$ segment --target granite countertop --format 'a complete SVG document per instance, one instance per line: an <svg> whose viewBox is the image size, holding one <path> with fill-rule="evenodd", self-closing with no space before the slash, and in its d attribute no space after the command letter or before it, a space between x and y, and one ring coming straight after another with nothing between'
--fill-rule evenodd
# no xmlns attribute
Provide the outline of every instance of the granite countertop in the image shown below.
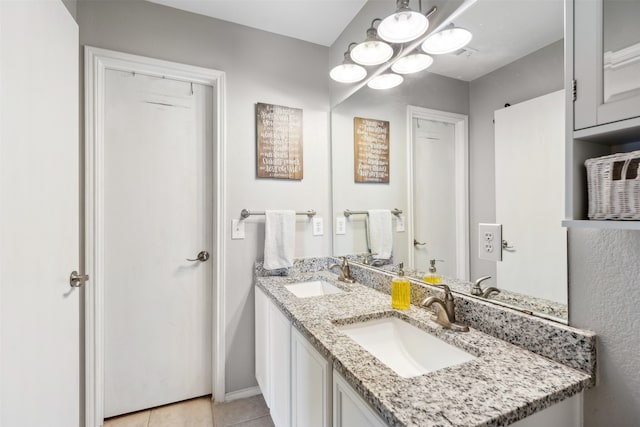
<svg viewBox="0 0 640 427"><path fill-rule="evenodd" d="M431 320L431 312L413 305L406 311L392 309L389 295L360 284L348 284L337 281L337 274L325 271L295 273L289 276L256 277L256 283L275 303L293 324L372 407L390 426L497 426L509 424L572 396L592 384L593 379L588 373L566 366L471 328L469 332L454 332L443 328ZM394 316L403 319L451 344L463 349L477 357L472 361L411 378L401 377L341 332L335 326L388 316ZM318 279L329 281L346 292L337 294L307 298L297 298L282 285Z"/></svg>

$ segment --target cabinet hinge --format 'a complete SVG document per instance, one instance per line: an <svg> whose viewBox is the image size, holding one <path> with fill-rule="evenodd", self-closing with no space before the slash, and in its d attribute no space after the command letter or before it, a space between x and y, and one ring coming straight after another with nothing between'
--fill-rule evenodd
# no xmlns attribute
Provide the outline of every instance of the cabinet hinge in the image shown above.
<svg viewBox="0 0 640 427"><path fill-rule="evenodd" d="M572 81L572 98L573 102L575 102L577 98L577 82L574 78Z"/></svg>

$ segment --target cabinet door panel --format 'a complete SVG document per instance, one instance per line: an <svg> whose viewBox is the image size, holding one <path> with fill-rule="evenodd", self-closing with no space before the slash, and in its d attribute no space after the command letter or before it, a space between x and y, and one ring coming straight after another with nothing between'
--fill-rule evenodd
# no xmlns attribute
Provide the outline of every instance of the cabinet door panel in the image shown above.
<svg viewBox="0 0 640 427"><path fill-rule="evenodd" d="M574 130L582 129L623 120L640 117L640 90L636 89L613 97L608 100L604 99L604 84L605 74L604 70L603 23L604 11L603 0L594 1L573 1L574 19L573 50L574 69L573 74L577 84L577 96L574 105ZM620 79L625 73L619 68L625 65L618 64L614 68L620 73L608 78ZM637 67L638 60L636 56L625 59L629 63L634 62L633 67ZM632 17L636 9L631 9L628 14ZM628 7L636 7L633 2L629 2ZM638 40L634 46L640 45L640 40ZM630 77L637 82L638 77Z"/></svg>
<svg viewBox="0 0 640 427"><path fill-rule="evenodd" d="M265 401L268 407L271 407L268 371L270 350L268 344L269 318L269 308L270 302L268 298L260 288L255 287L255 365L256 379Z"/></svg>
<svg viewBox="0 0 640 427"><path fill-rule="evenodd" d="M333 418L334 420L333 427L383 427L387 425L373 411L364 400L361 399L351 387L335 370L333 373Z"/></svg>
<svg viewBox="0 0 640 427"><path fill-rule="evenodd" d="M294 327L292 330L292 427L330 427L330 377L331 373L328 363Z"/></svg>
<svg viewBox="0 0 640 427"><path fill-rule="evenodd" d="M271 404L270 409L272 419L276 427L286 427L290 426L290 404L291 400L290 385L290 350L291 340L290 335L291 325L289 321L274 304L269 303L269 374L270 390L269 392Z"/></svg>

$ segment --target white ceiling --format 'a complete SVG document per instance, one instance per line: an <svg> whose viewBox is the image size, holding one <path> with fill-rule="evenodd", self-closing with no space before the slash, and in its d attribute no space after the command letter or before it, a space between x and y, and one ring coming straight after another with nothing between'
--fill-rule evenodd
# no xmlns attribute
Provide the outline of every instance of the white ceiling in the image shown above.
<svg viewBox="0 0 640 427"><path fill-rule="evenodd" d="M564 19L563 14L563 0L479 0L457 20L454 24L470 29L474 35L468 51L457 55L451 54L437 56L429 72L467 81L471 81L563 38ZM152 2L203 15L330 47L368 0L148 0ZM395 9L395 0L369 0L375 3L370 11ZM422 5L425 11L429 5L429 0L425 0ZM411 5L418 2L412 0ZM363 27L362 34L367 30Z"/></svg>
<svg viewBox="0 0 640 427"><path fill-rule="evenodd" d="M527 55L564 37L564 0L480 0L454 22L458 26L469 29L474 35L468 46L469 50L463 53L436 56L434 64L427 71L466 81L471 81Z"/></svg>
<svg viewBox="0 0 640 427"><path fill-rule="evenodd" d="M325 46L331 46L347 25L360 10L367 0L147 0L152 2L191 12L294 38Z"/></svg>

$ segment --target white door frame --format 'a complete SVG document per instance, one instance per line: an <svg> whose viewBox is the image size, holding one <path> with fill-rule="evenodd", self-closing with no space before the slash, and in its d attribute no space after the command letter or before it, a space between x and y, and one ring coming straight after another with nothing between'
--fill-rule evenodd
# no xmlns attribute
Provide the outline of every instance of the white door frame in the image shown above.
<svg viewBox="0 0 640 427"><path fill-rule="evenodd" d="M103 260L104 226L104 131L105 75L107 69L131 72L212 86L214 96L214 110L212 119L215 123L214 138L214 222L213 278L213 323L212 374L213 396L216 401L223 402L225 398L225 378L224 269L223 257L224 251L223 225L226 221L223 208L224 194L224 173L226 136L225 121L225 72L86 46L85 51L85 249L84 271L92 278L85 288L85 427L98 427L102 425L104 412L104 268Z"/></svg>
<svg viewBox="0 0 640 427"><path fill-rule="evenodd" d="M407 167L408 210L410 217L408 224L408 258L411 266L415 266L415 255L413 246L415 225L414 204L414 186L413 182L414 168L413 154L414 150L413 119L420 119L438 121L454 125L455 161L456 247L457 269L457 279L468 280L469 268L469 194L468 171L468 116L460 114L447 112L408 105L407 110Z"/></svg>

